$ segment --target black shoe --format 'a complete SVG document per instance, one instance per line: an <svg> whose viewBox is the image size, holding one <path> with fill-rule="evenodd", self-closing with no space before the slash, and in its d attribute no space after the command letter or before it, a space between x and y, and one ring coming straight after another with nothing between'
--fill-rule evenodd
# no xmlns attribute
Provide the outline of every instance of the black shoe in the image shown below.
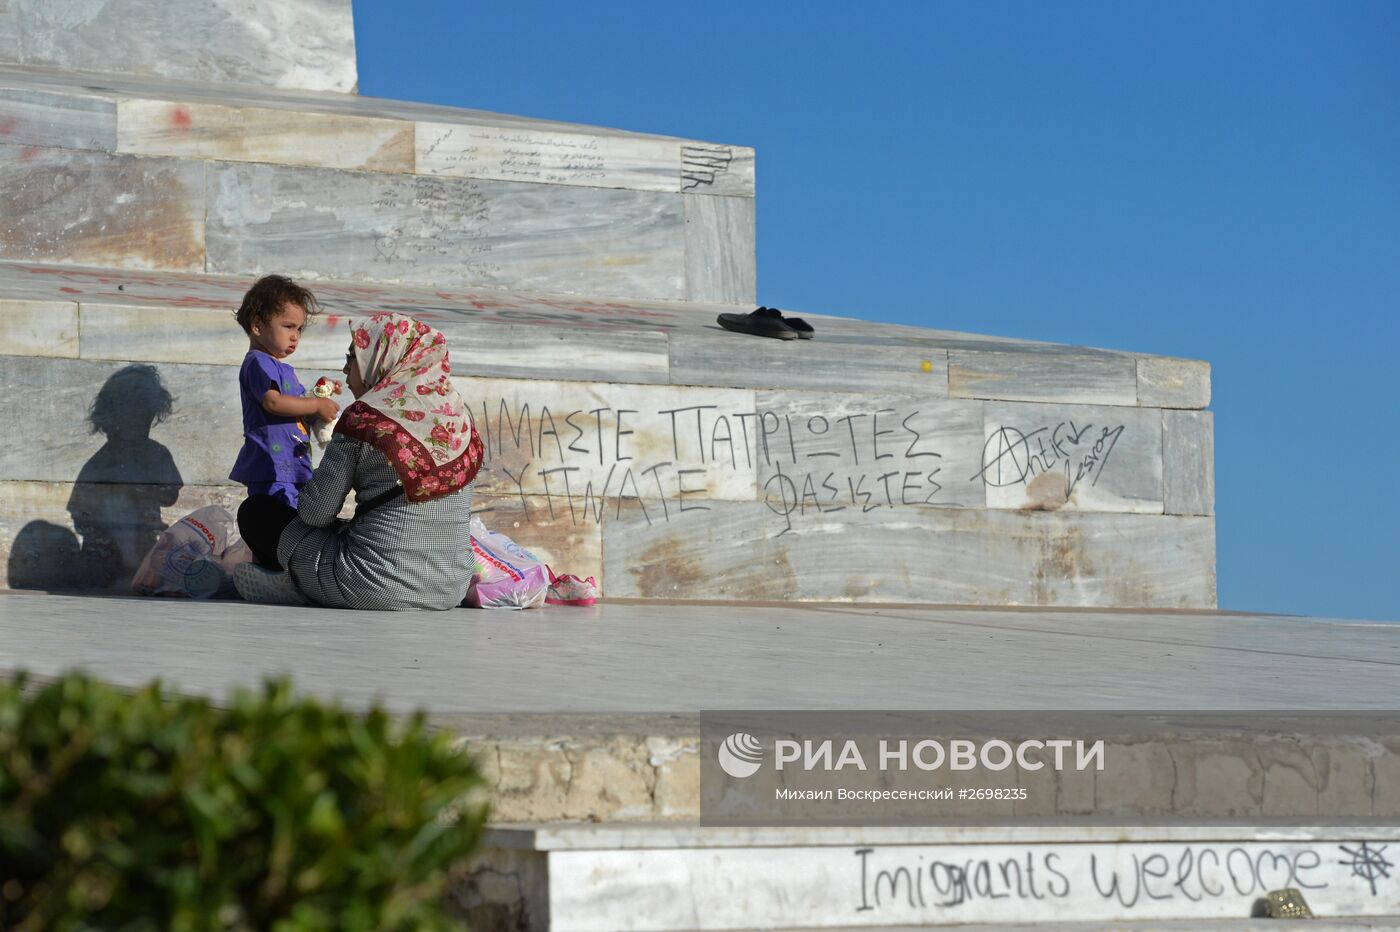
<svg viewBox="0 0 1400 932"><path fill-rule="evenodd" d="M800 339L812 339L814 336L814 328L804 320L800 318L793 318L789 317L782 320L795 331Z"/></svg>
<svg viewBox="0 0 1400 932"><path fill-rule="evenodd" d="M782 317L781 310L774 308L759 307L758 312L777 317L783 320L789 327L795 331L800 339L812 339L814 335L814 328L804 320L800 318Z"/></svg>
<svg viewBox="0 0 1400 932"><path fill-rule="evenodd" d="M780 312L775 309L761 307L747 314L724 313L717 316L717 322L721 327L732 332L768 337L784 340L791 340L799 338L800 334L782 318Z"/></svg>

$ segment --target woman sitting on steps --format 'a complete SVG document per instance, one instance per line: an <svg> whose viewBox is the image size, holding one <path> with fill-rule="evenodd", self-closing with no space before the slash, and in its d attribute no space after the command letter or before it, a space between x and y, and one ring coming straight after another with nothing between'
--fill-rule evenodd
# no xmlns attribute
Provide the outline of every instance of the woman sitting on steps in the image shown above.
<svg viewBox="0 0 1400 932"><path fill-rule="evenodd" d="M342 413L322 460L303 489L296 515L282 528L272 527L281 573L250 562L234 572L238 591L247 601L276 604L316 604L341 608L385 610L454 608L464 600L473 575L473 559L469 528L471 496L485 452L466 406L452 385L445 336L428 325L398 314L380 314L354 328L345 368L348 388L357 400ZM337 517L352 489L356 502L356 513L348 522ZM256 554L259 542L248 541Z"/></svg>

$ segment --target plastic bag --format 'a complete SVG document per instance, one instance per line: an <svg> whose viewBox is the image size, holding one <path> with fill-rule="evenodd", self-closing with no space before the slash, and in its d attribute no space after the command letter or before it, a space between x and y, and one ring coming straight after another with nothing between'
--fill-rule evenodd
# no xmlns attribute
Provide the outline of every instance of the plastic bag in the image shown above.
<svg viewBox="0 0 1400 932"><path fill-rule="evenodd" d="M543 605L549 584L548 572L540 560L505 535L487 529L479 518L472 517L470 529L473 553L477 566L477 572L463 604L475 608L525 609Z"/></svg>
<svg viewBox="0 0 1400 932"><path fill-rule="evenodd" d="M140 595L149 595L206 598L234 594L232 571L238 564L252 560L252 554L237 533L236 519L226 508L214 505L203 507L186 516L161 533L155 544L140 565L132 582L132 591Z"/></svg>

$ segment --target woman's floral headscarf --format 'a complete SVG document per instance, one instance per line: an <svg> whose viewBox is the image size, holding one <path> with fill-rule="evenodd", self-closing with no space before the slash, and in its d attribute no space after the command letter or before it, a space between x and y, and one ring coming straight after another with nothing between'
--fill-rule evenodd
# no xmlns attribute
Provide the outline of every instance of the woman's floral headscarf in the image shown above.
<svg viewBox="0 0 1400 932"><path fill-rule="evenodd" d="M484 458L484 449L467 407L452 385L445 335L425 324L397 313L378 314L352 326L351 348L366 386L365 392L342 413L333 431L370 443L384 454L400 476L408 501L422 502L464 489L475 477Z"/></svg>

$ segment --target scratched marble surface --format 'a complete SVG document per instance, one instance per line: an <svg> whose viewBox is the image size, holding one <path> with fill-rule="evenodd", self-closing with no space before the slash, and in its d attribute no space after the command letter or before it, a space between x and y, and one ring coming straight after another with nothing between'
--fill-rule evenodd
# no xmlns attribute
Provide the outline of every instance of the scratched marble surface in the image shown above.
<svg viewBox="0 0 1400 932"><path fill-rule="evenodd" d="M355 171L412 172L414 168L414 127L411 123L374 118L312 113L293 114L269 108L219 106L214 104L125 99L117 102L117 149L123 153L193 159L273 163Z"/></svg>
<svg viewBox="0 0 1400 932"><path fill-rule="evenodd" d="M1162 410L1127 406L1052 405L987 402L985 435L976 474L985 486L987 507L1014 510L1123 512L1149 514L1163 514L1163 477Z"/></svg>
<svg viewBox="0 0 1400 932"><path fill-rule="evenodd" d="M207 261L210 272L252 275L275 271L310 277L335 277L457 286L470 285L635 298L678 299L684 291L684 232L680 195L566 186L402 175L341 173L327 170L212 163L208 180Z"/></svg>
<svg viewBox="0 0 1400 932"><path fill-rule="evenodd" d="M719 600L907 601L964 604L1214 608L1216 598L1214 521L1210 518L1106 514L1028 513L952 508L905 508L886 504L882 493L868 513L863 507L831 514L809 503L704 502L705 510L663 516L628 503L617 520L604 524L604 558L611 596L676 599L700 586Z"/></svg>
<svg viewBox="0 0 1400 932"><path fill-rule="evenodd" d="M0 214L0 259L97 265L129 269L202 270L204 266L204 164L166 159L148 159L66 149L40 149L0 145L0 189L4 210Z"/></svg>
<svg viewBox="0 0 1400 932"><path fill-rule="evenodd" d="M419 122L416 127L416 169L420 174L670 192L679 192L680 144L674 140L599 136L519 127Z"/></svg>
<svg viewBox="0 0 1400 932"><path fill-rule="evenodd" d="M20 87L8 87L0 76L0 141L7 145L68 148L113 151L116 145L116 103L98 96L58 93Z"/></svg>
<svg viewBox="0 0 1400 932"><path fill-rule="evenodd" d="M150 75L202 81L353 93L357 82L351 0L168 0L157 5L141 0L5 0L0 6L0 23L10 26L11 46L0 40L0 52L8 63L80 71Z"/></svg>

